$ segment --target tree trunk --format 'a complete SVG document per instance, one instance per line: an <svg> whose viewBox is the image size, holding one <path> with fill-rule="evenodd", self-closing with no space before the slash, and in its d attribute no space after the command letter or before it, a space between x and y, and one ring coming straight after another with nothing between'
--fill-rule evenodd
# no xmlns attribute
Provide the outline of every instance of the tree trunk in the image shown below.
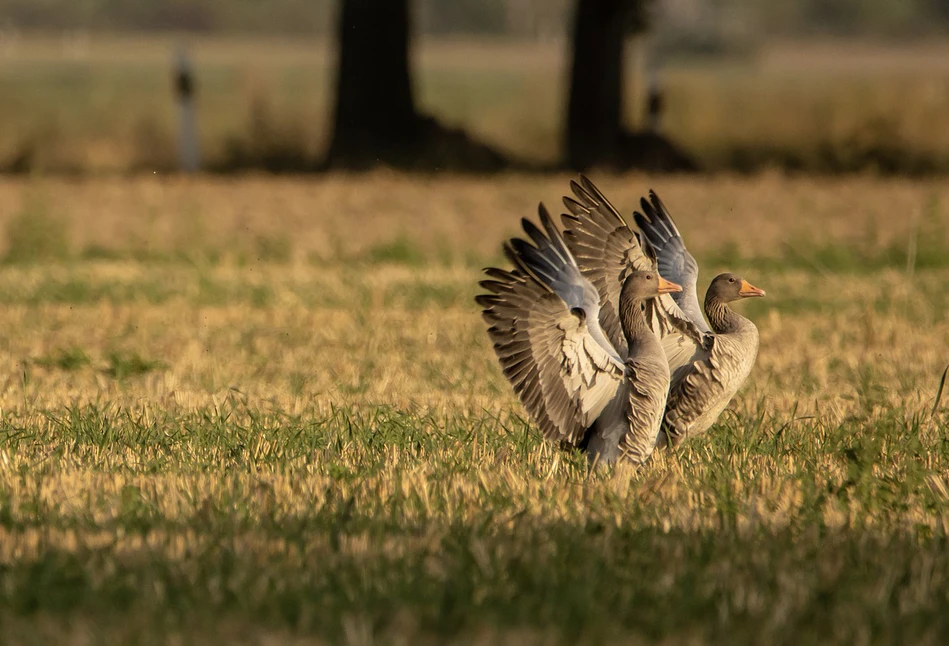
<svg viewBox="0 0 949 646"><path fill-rule="evenodd" d="M415 106L409 70L409 47L410 29L409 0L342 0L339 24L339 53L333 138L329 152L330 163L341 162L345 165L361 165L374 160L386 162L403 155L417 137L421 121Z"/></svg>
<svg viewBox="0 0 949 646"><path fill-rule="evenodd" d="M573 62L571 71L566 138L567 164L577 170L585 170L595 164L608 161L614 156L622 131L621 121L623 98L623 51L631 5L630 0L578 0L573 31Z"/></svg>
<svg viewBox="0 0 949 646"><path fill-rule="evenodd" d="M328 167L362 169L381 164L407 169L424 170L452 169L456 170L496 171L507 165L505 158L489 147L472 140L461 130L445 128L434 119L417 111L413 95L409 62L410 30L410 0L342 0L339 27L339 52L333 137L328 156Z"/></svg>
<svg viewBox="0 0 949 646"><path fill-rule="evenodd" d="M584 171L598 165L620 170L639 169L654 171L675 171L696 169L696 164L671 141L658 131L629 132L623 126L624 43L628 34L644 31L646 24L646 6L651 0L577 0L573 39L574 56L570 82L570 91L566 129L566 162L572 169ZM651 96L652 119L658 120L661 109L661 95Z"/></svg>

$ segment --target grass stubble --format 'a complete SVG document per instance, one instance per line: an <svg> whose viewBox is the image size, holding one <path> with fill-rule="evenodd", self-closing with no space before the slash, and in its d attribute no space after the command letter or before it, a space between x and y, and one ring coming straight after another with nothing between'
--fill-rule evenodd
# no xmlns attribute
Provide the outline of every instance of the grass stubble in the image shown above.
<svg viewBox="0 0 949 646"><path fill-rule="evenodd" d="M567 178L423 179L383 174L302 180L33 180L0 182L0 223L8 260L0 269L0 354L8 370L0 378L0 620L7 643L204 643L212 637L234 643L838 643L943 643L949 631L949 454L946 401L935 401L941 373L949 361L947 189L937 182L850 180L604 177L597 180L626 212L650 185L665 198L708 278L726 265L766 288L770 297L744 308L761 330L761 352L751 379L709 435L656 458L642 470L589 474L583 456L556 451L538 439L497 368L473 299L480 266L497 261L498 244L541 199L554 207ZM48 232L24 231L25 221L55 222ZM40 200L47 218L31 218Z"/></svg>

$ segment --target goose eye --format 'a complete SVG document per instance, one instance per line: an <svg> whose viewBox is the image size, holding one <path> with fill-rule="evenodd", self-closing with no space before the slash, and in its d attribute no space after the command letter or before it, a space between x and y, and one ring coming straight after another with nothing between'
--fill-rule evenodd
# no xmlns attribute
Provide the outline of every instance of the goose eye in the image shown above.
<svg viewBox="0 0 949 646"><path fill-rule="evenodd" d="M730 278L729 281L731 283L736 283L735 278Z"/></svg>
<svg viewBox="0 0 949 646"><path fill-rule="evenodd" d="M653 278L654 277L650 274L647 274L646 277L647 280L652 280Z"/></svg>

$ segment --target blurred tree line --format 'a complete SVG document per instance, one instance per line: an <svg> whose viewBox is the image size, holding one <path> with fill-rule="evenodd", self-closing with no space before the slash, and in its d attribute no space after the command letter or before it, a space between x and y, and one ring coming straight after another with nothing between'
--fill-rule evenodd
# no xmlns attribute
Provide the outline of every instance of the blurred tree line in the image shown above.
<svg viewBox="0 0 949 646"><path fill-rule="evenodd" d="M949 0L799 0L795 2L783 2L779 0L749 0L752 10L767 32L779 34L796 35L804 33L846 36L876 36L895 37L949 32Z"/></svg>
<svg viewBox="0 0 949 646"><path fill-rule="evenodd" d="M6 28L175 31L333 34L337 0L0 0L0 20ZM712 24L722 20L740 21L751 29L787 36L821 34L833 35L903 37L949 32L949 0L737 0L659 0L661 17L672 24L695 21L696 17L713 15ZM569 0L419 0L414 8L419 33L433 35L479 34L542 39L566 35L573 3Z"/></svg>

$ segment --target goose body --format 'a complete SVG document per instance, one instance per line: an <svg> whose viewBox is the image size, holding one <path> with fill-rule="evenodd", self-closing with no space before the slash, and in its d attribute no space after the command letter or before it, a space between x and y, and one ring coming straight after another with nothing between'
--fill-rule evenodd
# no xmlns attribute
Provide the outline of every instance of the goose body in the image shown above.
<svg viewBox="0 0 949 646"><path fill-rule="evenodd" d="M754 324L731 309L728 303L747 297L764 296L764 292L735 274L721 274L713 280L706 295L704 307L700 309L696 291L698 267L668 212L654 192L641 201L642 213L633 213L639 231L633 231L620 214L588 179L581 176L580 183L571 182L573 196L563 199L571 215L564 216L565 239L583 273L603 297L600 304L601 321L608 337L616 338L615 315L617 286L628 272L653 269L682 287L681 291L657 299L648 313L650 327L661 343L671 372L670 388L658 443L675 445L686 438L702 434L716 421L751 372L758 352L758 331Z"/></svg>
<svg viewBox="0 0 949 646"><path fill-rule="evenodd" d="M637 463L644 463L656 445L668 394L668 386L662 387L670 382L670 372L660 344L652 343L656 339L651 333L643 337L644 342L634 347L625 360L625 379L616 396L592 426L582 446L592 458L603 463L611 463L622 455Z"/></svg>
<svg viewBox="0 0 949 646"><path fill-rule="evenodd" d="M688 363L678 369L672 381L666 410L658 443L661 446L668 444L674 445L689 437L700 435L706 431L715 423L751 372L757 355L759 341L757 328L748 320L741 317L743 323L739 329L714 334L708 351L699 353Z"/></svg>
<svg viewBox="0 0 949 646"><path fill-rule="evenodd" d="M533 244L517 237L505 243L505 253L515 266L514 270L486 269L489 279L480 283L489 293L477 296L495 351L503 371L526 410L548 439L584 449L592 461L602 464L624 458L636 463L645 463L656 444L672 376L661 343L647 323L647 302L680 287L662 279L655 270L630 273L618 288L616 316L622 347L607 338L600 324L600 296L592 283L585 278L557 228L541 205L540 218L543 231L526 219L521 224Z"/></svg>

